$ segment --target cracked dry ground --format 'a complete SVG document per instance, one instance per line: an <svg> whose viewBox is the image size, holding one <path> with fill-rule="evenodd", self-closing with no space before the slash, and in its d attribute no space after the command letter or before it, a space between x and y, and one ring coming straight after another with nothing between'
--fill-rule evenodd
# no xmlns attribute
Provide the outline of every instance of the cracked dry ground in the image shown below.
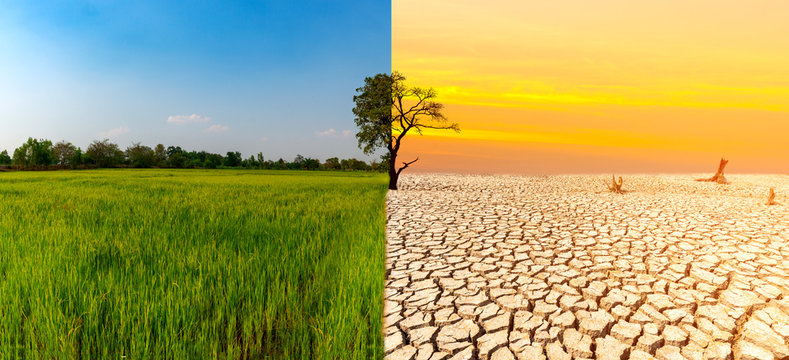
<svg viewBox="0 0 789 360"><path fill-rule="evenodd" d="M733 175L729 186L691 181L693 176L626 176L623 188L631 192L619 196L606 191L607 176L518 177L441 175L412 175L401 178L401 190L388 192L387 269L384 311L386 359L749 359L789 359L789 205L765 205L768 188L774 186L782 203L789 192L789 176Z"/></svg>

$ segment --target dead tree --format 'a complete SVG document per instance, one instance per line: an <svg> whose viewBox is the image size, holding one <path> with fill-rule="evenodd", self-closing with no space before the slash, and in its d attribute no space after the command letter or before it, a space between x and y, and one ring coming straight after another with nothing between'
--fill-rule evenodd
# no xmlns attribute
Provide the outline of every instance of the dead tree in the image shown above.
<svg viewBox="0 0 789 360"><path fill-rule="evenodd" d="M696 179L696 181L702 181L715 182L721 184L729 184L728 180L724 177L724 169L729 160L721 159L718 168L715 174L711 178L701 179Z"/></svg>
<svg viewBox="0 0 789 360"><path fill-rule="evenodd" d="M777 205L777 202L775 202L775 195L774 188L771 187L769 190L767 205Z"/></svg>
<svg viewBox="0 0 789 360"><path fill-rule="evenodd" d="M612 184L608 186L609 190L613 192L618 194L622 194L625 192L622 188L623 180L621 176L619 178L617 183L617 181L614 175L612 175Z"/></svg>

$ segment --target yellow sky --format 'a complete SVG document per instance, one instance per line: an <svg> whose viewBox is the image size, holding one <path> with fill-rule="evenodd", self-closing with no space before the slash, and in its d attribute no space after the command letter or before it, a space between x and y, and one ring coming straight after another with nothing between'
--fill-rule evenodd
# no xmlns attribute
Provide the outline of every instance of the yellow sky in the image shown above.
<svg viewBox="0 0 789 360"><path fill-rule="evenodd" d="M421 137L411 135L402 151L403 159L421 156L414 169L423 171L556 173L589 172L712 172L721 155L730 159L729 172L789 172L789 20L789 1L766 1L550 1L394 0L392 6L392 68L405 74L410 84L435 88L450 120L460 123L462 133L428 131Z"/></svg>

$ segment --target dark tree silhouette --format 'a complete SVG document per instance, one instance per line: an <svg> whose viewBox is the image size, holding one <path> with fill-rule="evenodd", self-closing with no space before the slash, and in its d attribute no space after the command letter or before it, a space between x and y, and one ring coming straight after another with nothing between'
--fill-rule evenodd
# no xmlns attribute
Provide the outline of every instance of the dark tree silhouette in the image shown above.
<svg viewBox="0 0 789 360"><path fill-rule="evenodd" d="M379 148L386 147L388 154L389 189L396 190L399 177L402 171L418 160L403 161L401 167L397 168L397 157L404 137L412 130L419 134L425 129L448 129L460 132L458 124L449 122L442 113L443 105L434 101L437 95L433 88L408 87L405 83L406 77L396 71L391 74L380 74L365 78L365 86L357 89L358 95L354 96L355 107L353 111L356 117L355 122L361 131L356 134L360 148L368 155Z"/></svg>
<svg viewBox="0 0 789 360"><path fill-rule="evenodd" d="M242 158L240 152L227 152L226 156L224 159L225 161L224 166L231 167L236 167L241 165Z"/></svg>
<svg viewBox="0 0 789 360"><path fill-rule="evenodd" d="M9 165L12 163L12 159L9 155L7 151L8 150L2 150L4 151L0 152L0 165Z"/></svg>

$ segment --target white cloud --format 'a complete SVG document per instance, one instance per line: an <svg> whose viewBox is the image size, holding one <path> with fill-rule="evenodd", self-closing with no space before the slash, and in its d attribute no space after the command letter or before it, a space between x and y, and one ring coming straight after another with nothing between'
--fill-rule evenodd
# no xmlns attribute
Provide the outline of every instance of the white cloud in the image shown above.
<svg viewBox="0 0 789 360"><path fill-rule="evenodd" d="M169 116L167 120L168 123L178 124L197 123L206 123L211 121L211 117L195 114L189 115L179 115Z"/></svg>
<svg viewBox="0 0 789 360"><path fill-rule="evenodd" d="M209 133L216 133L223 132L229 130L229 127L224 125L216 124L212 125L204 130L204 132Z"/></svg>
<svg viewBox="0 0 789 360"><path fill-rule="evenodd" d="M100 133L100 136L104 138L114 138L122 134L124 134L130 132L129 128L125 126L121 126L121 127L111 129L105 132Z"/></svg>
<svg viewBox="0 0 789 360"><path fill-rule="evenodd" d="M337 131L333 129L329 129L321 132L316 132L316 135L319 137L332 137L336 135Z"/></svg>
<svg viewBox="0 0 789 360"><path fill-rule="evenodd" d="M316 132L316 136L321 137L343 138L346 138L351 136L353 131L349 130L343 130L338 132L338 131L332 128L329 129L324 131Z"/></svg>

